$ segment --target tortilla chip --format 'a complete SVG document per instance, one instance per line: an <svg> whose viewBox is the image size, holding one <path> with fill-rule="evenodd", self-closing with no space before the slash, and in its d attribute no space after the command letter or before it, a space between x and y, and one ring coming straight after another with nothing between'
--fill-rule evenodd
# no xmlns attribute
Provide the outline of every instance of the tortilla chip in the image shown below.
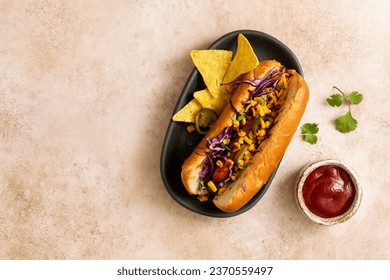
<svg viewBox="0 0 390 280"><path fill-rule="evenodd" d="M195 99L202 105L202 107L211 109L216 112L217 115L221 115L220 114L223 110L225 106L230 99L231 95L227 90L225 86L221 86L217 97L213 97L209 91L208 89L197 91L194 94Z"/></svg>
<svg viewBox="0 0 390 280"><path fill-rule="evenodd" d="M189 102L172 117L172 121L183 122L194 123L195 121L196 114L199 112L202 107L202 105L195 99L193 99Z"/></svg>
<svg viewBox="0 0 390 280"><path fill-rule="evenodd" d="M231 62L232 55L232 51L222 50L193 50L189 53L193 61L193 62L200 73L202 77L207 88L212 96L216 97L218 94L220 86L228 68Z"/></svg>
<svg viewBox="0 0 390 280"><path fill-rule="evenodd" d="M253 49L249 42L245 36L239 33L238 37L238 41L237 50L235 55L223 79L223 84L229 83L233 81L242 74L246 73L252 70L257 66L259 62L257 57L253 50Z"/></svg>

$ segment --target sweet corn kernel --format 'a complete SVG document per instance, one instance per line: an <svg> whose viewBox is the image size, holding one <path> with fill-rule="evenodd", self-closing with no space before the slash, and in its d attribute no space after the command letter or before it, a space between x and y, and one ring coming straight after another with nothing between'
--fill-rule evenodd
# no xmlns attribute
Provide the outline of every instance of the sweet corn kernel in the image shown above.
<svg viewBox="0 0 390 280"><path fill-rule="evenodd" d="M253 144L251 144L248 148L249 151L254 151L255 149L255 145Z"/></svg>
<svg viewBox="0 0 390 280"><path fill-rule="evenodd" d="M246 132L241 130L241 131L238 132L238 136L242 137L246 136Z"/></svg>
<svg viewBox="0 0 390 280"><path fill-rule="evenodd" d="M190 133L196 130L195 126L193 125L188 125L186 128L189 133Z"/></svg>
<svg viewBox="0 0 390 280"><path fill-rule="evenodd" d="M248 137L246 136L245 135L244 140L245 142L250 145L251 144L254 142Z"/></svg>
<svg viewBox="0 0 390 280"><path fill-rule="evenodd" d="M244 125L242 126L246 125L247 121L246 122L246 118L243 118L241 121L241 125Z"/></svg>
<svg viewBox="0 0 390 280"><path fill-rule="evenodd" d="M271 124L271 122L267 120L265 123L265 128L269 128Z"/></svg>
<svg viewBox="0 0 390 280"><path fill-rule="evenodd" d="M245 109L245 112L248 112L249 108L250 109L258 103L254 100L252 100L251 99L250 104L247 105Z"/></svg>
<svg viewBox="0 0 390 280"><path fill-rule="evenodd" d="M265 136L266 133L264 129L260 129L262 130L259 130L257 134L259 135L257 136L263 137L261 136Z"/></svg>
<svg viewBox="0 0 390 280"><path fill-rule="evenodd" d="M221 160L217 160L216 165L219 167L223 167L223 162Z"/></svg>
<svg viewBox="0 0 390 280"><path fill-rule="evenodd" d="M256 115L264 116L264 113L262 109L260 104L257 104L256 109Z"/></svg>
<svg viewBox="0 0 390 280"><path fill-rule="evenodd" d="M223 140L223 144L228 145L230 144L230 139L226 138Z"/></svg>
<svg viewBox="0 0 390 280"><path fill-rule="evenodd" d="M210 189L214 192L218 191L217 190L217 187L215 185L213 181L209 181L207 184Z"/></svg>
<svg viewBox="0 0 390 280"><path fill-rule="evenodd" d="M235 179L236 181L237 176L235 175L233 175L229 178L234 181Z"/></svg>
<svg viewBox="0 0 390 280"><path fill-rule="evenodd" d="M263 106L259 104L256 107L256 115L260 115L262 117L266 115L266 111L265 108L268 109L266 106Z"/></svg>
<svg viewBox="0 0 390 280"><path fill-rule="evenodd" d="M253 106L251 109L253 117L254 116L258 115L257 114L256 110Z"/></svg>
<svg viewBox="0 0 390 280"><path fill-rule="evenodd" d="M241 136L238 140L238 142L240 145L244 144L244 138L242 137Z"/></svg>
<svg viewBox="0 0 390 280"><path fill-rule="evenodd" d="M227 167L230 167L234 165L234 164L233 160L229 159L228 159L225 164L226 164Z"/></svg>
<svg viewBox="0 0 390 280"><path fill-rule="evenodd" d="M258 103L262 103L264 101L263 97L258 96L260 97L255 97L254 100L255 101Z"/></svg>
<svg viewBox="0 0 390 280"><path fill-rule="evenodd" d="M237 163L238 167L242 167L245 163L243 159L240 159Z"/></svg>
<svg viewBox="0 0 390 280"><path fill-rule="evenodd" d="M234 128L238 128L240 126L240 122L236 120L233 121L233 126Z"/></svg>
<svg viewBox="0 0 390 280"><path fill-rule="evenodd" d="M263 130L265 127L265 123L263 119L264 118L260 118L260 125Z"/></svg>

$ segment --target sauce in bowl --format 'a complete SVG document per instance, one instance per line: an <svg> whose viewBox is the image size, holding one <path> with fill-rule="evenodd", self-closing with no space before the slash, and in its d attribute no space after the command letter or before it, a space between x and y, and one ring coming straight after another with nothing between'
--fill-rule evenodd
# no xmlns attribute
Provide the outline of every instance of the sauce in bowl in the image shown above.
<svg viewBox="0 0 390 280"><path fill-rule="evenodd" d="M331 225L343 223L351 218L356 212L360 205L362 197L362 190L360 182L356 173L351 167L341 161L329 159L313 163L305 166L301 171L297 179L295 193L296 202L299 208L305 216L315 223L323 225Z"/></svg>
<svg viewBox="0 0 390 280"><path fill-rule="evenodd" d="M332 218L343 214L350 208L354 200L355 194L355 187L349 174L341 167L333 165L325 165L316 168L308 175L303 185L303 189L302 189L304 201L309 210L320 217L327 218Z"/></svg>

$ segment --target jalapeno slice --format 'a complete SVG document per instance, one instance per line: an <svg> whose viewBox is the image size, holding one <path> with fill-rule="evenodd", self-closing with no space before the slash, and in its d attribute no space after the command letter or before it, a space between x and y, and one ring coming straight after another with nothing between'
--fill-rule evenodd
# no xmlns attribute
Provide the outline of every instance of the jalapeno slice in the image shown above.
<svg viewBox="0 0 390 280"><path fill-rule="evenodd" d="M243 159L244 156L246 151L248 150L249 146L248 144L243 144L238 152L235 156L234 158L234 162L237 166L239 162L239 161Z"/></svg>
<svg viewBox="0 0 390 280"><path fill-rule="evenodd" d="M200 134L206 134L207 130L202 130L202 128L209 128L214 124L218 117L216 113L211 109L207 108L202 108L197 114L195 118L195 125L196 131Z"/></svg>
<svg viewBox="0 0 390 280"><path fill-rule="evenodd" d="M259 128L260 124L260 116L257 116L254 120L252 126L252 132L255 133L256 133Z"/></svg>

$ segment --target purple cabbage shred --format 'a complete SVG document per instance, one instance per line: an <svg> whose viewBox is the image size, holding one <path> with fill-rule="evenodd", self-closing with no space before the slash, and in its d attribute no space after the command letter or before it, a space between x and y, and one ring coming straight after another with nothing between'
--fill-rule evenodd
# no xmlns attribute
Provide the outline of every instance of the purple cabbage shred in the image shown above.
<svg viewBox="0 0 390 280"><path fill-rule="evenodd" d="M219 160L223 161L227 159L227 150L223 142L224 139L231 139L238 130L231 127L226 127L220 134L213 138L207 138L209 152L206 152L206 156L202 163L202 168L199 175L200 179L205 182L210 180L215 170L215 163ZM279 70L274 67L266 77L253 80L242 80L234 83L235 86L244 83L250 84L252 86L256 89L250 92L250 99L242 104L249 104L252 99L259 96L266 95L274 91L282 76L287 70L284 66ZM220 188L225 185L228 179L218 183L217 187ZM230 102L233 111L237 116L239 113L230 101ZM233 172L233 167L229 167L229 174L228 178L230 178ZM245 184L242 186L245 191Z"/></svg>

